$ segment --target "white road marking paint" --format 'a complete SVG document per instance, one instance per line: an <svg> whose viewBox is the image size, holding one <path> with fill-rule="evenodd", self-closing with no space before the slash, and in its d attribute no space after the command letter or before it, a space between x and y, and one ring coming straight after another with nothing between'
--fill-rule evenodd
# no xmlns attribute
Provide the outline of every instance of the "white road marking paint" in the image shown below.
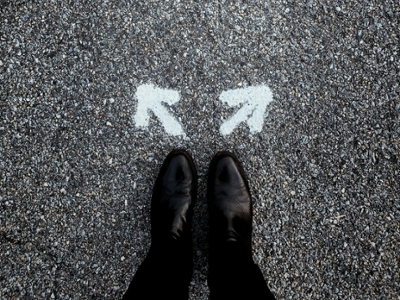
<svg viewBox="0 0 400 300"><path fill-rule="evenodd" d="M268 87L264 85L249 87L245 88L230 90L222 92L219 98L222 102L226 103L230 106L236 106L243 104L239 110L220 126L220 133L223 135L228 135L242 122L246 121L250 129L250 133L261 132L263 127L265 111L267 106L273 99L272 93Z"/></svg>
<svg viewBox="0 0 400 300"><path fill-rule="evenodd" d="M164 127L167 133L174 135L185 135L181 124L171 115L163 104L164 103L171 105L179 102L180 96L178 92L173 90L168 90L159 88L151 84L145 84L137 87L136 97L138 101L137 110L134 116L134 123L139 127L144 127L148 126L150 118L150 111L153 111Z"/></svg>

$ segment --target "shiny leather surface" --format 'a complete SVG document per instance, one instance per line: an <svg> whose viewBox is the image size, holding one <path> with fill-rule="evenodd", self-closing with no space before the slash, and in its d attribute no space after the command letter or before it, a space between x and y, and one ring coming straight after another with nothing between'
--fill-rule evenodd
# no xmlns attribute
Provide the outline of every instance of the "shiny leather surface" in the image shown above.
<svg viewBox="0 0 400 300"><path fill-rule="evenodd" d="M170 153L165 160L159 174L154 187L151 208L152 243L164 242L166 239L181 240L190 238L193 208L196 199L197 187L197 176L195 167L191 158L187 152L182 150L177 150Z"/></svg>
<svg viewBox="0 0 400 300"><path fill-rule="evenodd" d="M210 237L211 247L216 244L228 242L235 242L243 245L249 250L251 250L252 212L252 205L250 193L243 169L235 156L227 152L221 152L215 156L210 166L208 186L208 197L210 217Z"/></svg>

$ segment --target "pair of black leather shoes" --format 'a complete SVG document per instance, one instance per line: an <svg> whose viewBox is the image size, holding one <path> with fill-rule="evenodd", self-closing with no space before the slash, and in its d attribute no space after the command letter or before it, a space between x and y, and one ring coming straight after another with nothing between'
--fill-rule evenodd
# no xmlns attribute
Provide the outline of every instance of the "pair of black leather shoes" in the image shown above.
<svg viewBox="0 0 400 300"><path fill-rule="evenodd" d="M252 210L252 203L248 184L241 164L233 154L228 152L218 152L213 159L209 167L208 184L208 196L210 231L210 254L222 244L234 244L238 246L251 256ZM168 155L163 164L155 184L151 205L151 236L153 246L162 245L167 240L175 240L192 247L191 234L193 207L196 201L197 191L197 172L192 158L185 150L174 150Z"/></svg>

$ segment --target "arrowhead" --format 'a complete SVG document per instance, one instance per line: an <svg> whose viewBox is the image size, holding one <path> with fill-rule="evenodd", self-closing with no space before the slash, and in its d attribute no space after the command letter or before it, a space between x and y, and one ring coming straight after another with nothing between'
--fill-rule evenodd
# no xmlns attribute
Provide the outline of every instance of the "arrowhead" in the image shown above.
<svg viewBox="0 0 400 300"><path fill-rule="evenodd" d="M181 125L168 111L162 103L163 102L169 105L175 104L180 100L180 96L178 92L173 90L167 90L156 87L150 84L145 84L137 87L136 97L138 101L137 108L134 118L134 123L139 127L147 127L150 119L150 111L152 111L158 118L164 127L167 133L174 135L185 135Z"/></svg>
<svg viewBox="0 0 400 300"><path fill-rule="evenodd" d="M238 106L239 104L243 104L239 110L220 126L220 131L222 135L228 135L242 122L246 121L249 127L251 133L260 132L262 131L264 120L264 115L267 105L273 100L271 91L267 86L263 85L259 86L251 87L226 91L222 92L219 98L222 102L226 103L230 106Z"/></svg>

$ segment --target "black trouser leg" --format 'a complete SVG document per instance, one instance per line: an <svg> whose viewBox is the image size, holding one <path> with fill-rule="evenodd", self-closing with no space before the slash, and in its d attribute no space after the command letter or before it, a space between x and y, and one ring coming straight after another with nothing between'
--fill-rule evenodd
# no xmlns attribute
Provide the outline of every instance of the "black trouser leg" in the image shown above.
<svg viewBox="0 0 400 300"><path fill-rule="evenodd" d="M242 248L236 244L227 242L223 245L216 246L214 249L210 249L209 270L208 283L210 291L210 300L229 299L253 299L271 300L275 298L269 289L258 266L254 262L250 253L248 253Z"/></svg>
<svg viewBox="0 0 400 300"><path fill-rule="evenodd" d="M132 299L137 300L146 299L167 299L188 300L188 291L193 269L193 265L191 249L185 244L174 241L166 244L156 246L152 246L146 258L137 271L127 291L124 296L124 300Z"/></svg>

